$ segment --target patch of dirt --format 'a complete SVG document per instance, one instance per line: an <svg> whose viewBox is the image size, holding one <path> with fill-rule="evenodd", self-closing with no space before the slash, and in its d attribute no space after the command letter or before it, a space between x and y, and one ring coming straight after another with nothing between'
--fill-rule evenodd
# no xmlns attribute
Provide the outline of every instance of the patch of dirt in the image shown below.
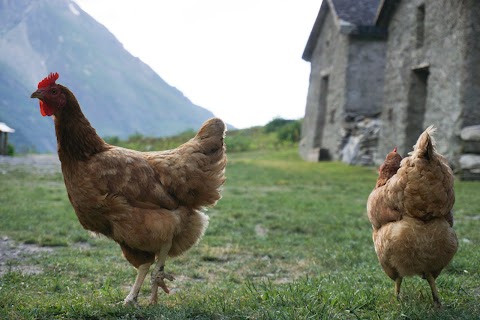
<svg viewBox="0 0 480 320"><path fill-rule="evenodd" d="M259 224L258 223L255 227L255 231L256 235L260 238L265 238L267 236L268 230L268 229Z"/></svg>
<svg viewBox="0 0 480 320"><path fill-rule="evenodd" d="M57 155L51 154L32 154L30 155L14 157L8 156L0 156L0 174L5 174L18 168L35 172L53 174L61 172L60 166L60 162Z"/></svg>
<svg viewBox="0 0 480 320"><path fill-rule="evenodd" d="M48 247L41 247L37 245L29 244L21 244L17 243L5 236L0 238L0 276L3 276L6 272L13 271L18 271L24 274L39 274L44 271L39 266L33 265L28 265L22 262L25 258L25 257L53 251L53 249Z"/></svg>
<svg viewBox="0 0 480 320"><path fill-rule="evenodd" d="M0 276L3 276L6 272L13 271L18 271L24 274L38 274L44 271L38 266L25 264L25 259L32 256L47 252L53 251L52 248L37 246L39 245L17 243L5 236L0 236ZM0 174L7 174L18 169L36 173L49 174L53 174L60 173L60 162L57 155L49 154L34 154L30 155L14 157L8 156L0 156Z"/></svg>

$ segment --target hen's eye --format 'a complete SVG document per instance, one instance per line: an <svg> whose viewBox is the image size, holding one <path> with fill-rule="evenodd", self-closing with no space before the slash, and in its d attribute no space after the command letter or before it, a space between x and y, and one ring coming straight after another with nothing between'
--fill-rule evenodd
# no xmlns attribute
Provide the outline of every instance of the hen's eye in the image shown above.
<svg viewBox="0 0 480 320"><path fill-rule="evenodd" d="M51 92L52 94L56 94L57 92L57 90L56 89L52 89Z"/></svg>

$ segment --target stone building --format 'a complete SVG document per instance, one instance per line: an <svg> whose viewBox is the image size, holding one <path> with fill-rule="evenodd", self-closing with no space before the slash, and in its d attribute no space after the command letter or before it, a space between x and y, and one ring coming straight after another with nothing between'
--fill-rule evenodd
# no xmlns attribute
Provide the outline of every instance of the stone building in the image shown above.
<svg viewBox="0 0 480 320"><path fill-rule="evenodd" d="M379 10L376 25L387 28L388 34L386 57L383 111L381 115L382 125L380 133L381 138L378 148L377 162L381 161L383 157L394 146L398 146L402 156L411 150L419 135L428 125L434 125L438 128L436 138L439 152L447 157L454 169L460 170L459 163L462 154L473 152L480 153L480 149L466 150L466 143L461 140L461 130L480 123L480 0L384 0Z"/></svg>
<svg viewBox="0 0 480 320"><path fill-rule="evenodd" d="M310 161L337 159L345 157L344 150L359 120L378 116L382 108L386 38L386 32L374 25L379 0L323 0L319 13L313 27L303 54L303 59L311 63L310 83L300 145L300 153L303 158ZM371 162L371 155L367 156L366 163ZM376 140L369 144L376 147Z"/></svg>
<svg viewBox="0 0 480 320"><path fill-rule="evenodd" d="M362 153L362 138L378 139L377 147L366 151L377 164L396 145L403 156L410 151L418 136L426 127L432 124L438 128L436 137L439 151L447 156L454 168L459 169L461 155L468 153L480 153L480 149L468 147L479 144L466 143L461 138L461 130L480 123L480 12L480 0L344 0L339 2L365 8L369 2L374 18L363 20L360 24L367 25L367 30L376 30L375 34L387 33L387 38L364 41L364 49L370 53L357 53L355 58L369 56L368 62L376 67L360 70L352 67L343 47L332 49L329 53L327 35L337 33L349 44L356 42L356 37L341 32L341 15L332 13L338 2L334 0L324 0L306 47L303 58L311 63L310 82L300 152L306 160L317 160L323 157L315 157L315 153L328 154L334 159L342 159L342 147L346 138L358 141L357 151ZM345 124L353 110L355 116L379 124L369 133L359 131L345 134ZM343 79L335 84L335 88L327 88L326 95L322 95L322 78L333 79L334 74ZM334 68L328 69L326 61L334 61L344 58L345 64L330 64ZM325 120L318 114L335 115L334 123ZM346 84L352 80L363 85L355 88ZM360 17L366 17L361 8L353 11ZM362 92L367 99L358 98L358 92ZM344 97L352 97L348 103ZM340 70L352 70L345 73Z"/></svg>

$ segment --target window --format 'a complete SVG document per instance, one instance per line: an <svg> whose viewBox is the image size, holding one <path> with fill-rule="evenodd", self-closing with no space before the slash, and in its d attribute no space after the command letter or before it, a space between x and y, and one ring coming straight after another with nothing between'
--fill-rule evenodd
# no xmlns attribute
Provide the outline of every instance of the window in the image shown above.
<svg viewBox="0 0 480 320"><path fill-rule="evenodd" d="M416 20L416 47L419 48L423 47L424 43L425 33L425 4L423 4L417 7Z"/></svg>
<svg viewBox="0 0 480 320"><path fill-rule="evenodd" d="M429 66L417 68L412 70L410 87L408 99L407 118L406 133L405 150L411 151L419 136L424 131L424 121L426 109L428 89Z"/></svg>

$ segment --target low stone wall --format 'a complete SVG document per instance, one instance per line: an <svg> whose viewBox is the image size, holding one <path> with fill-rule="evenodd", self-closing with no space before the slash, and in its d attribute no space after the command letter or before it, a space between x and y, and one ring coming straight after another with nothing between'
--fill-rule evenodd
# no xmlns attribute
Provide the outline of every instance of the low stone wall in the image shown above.
<svg viewBox="0 0 480 320"><path fill-rule="evenodd" d="M344 162L353 165L363 165L367 166L374 165L375 154L377 151L379 134L381 125L381 120L377 118L358 117L349 121L345 121L342 130L343 130L342 134L343 138L339 147L339 158Z"/></svg>
<svg viewBox="0 0 480 320"><path fill-rule="evenodd" d="M462 129L460 137L461 137L463 152L459 159L460 170L459 175L462 180L480 180L480 125L473 126L469 126Z"/></svg>

